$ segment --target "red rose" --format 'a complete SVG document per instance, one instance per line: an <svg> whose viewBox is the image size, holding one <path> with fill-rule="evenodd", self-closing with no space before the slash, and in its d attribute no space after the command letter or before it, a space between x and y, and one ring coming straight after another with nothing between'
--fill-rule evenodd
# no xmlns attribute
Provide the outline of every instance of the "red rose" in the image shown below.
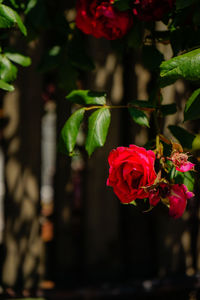
<svg viewBox="0 0 200 300"><path fill-rule="evenodd" d="M122 37L125 35L132 25L133 19L131 15L128 11L122 12L115 9L112 4L112 0L103 1L97 0L78 0L76 7L77 11L76 24L78 28L86 34L90 34L97 38L103 37L109 40L114 40Z"/></svg>
<svg viewBox="0 0 200 300"><path fill-rule="evenodd" d="M149 192L142 188L149 186L153 184L157 176L154 169L155 156L154 152L150 150L148 151L144 148L133 145L128 146L130 147L119 147L115 150L112 150L108 157L108 161L110 166L109 173L109 177L107 181L107 185L113 187L115 193L118 197L122 203L129 203L137 199L141 199L149 197Z"/></svg>
<svg viewBox="0 0 200 300"><path fill-rule="evenodd" d="M152 21L161 20L165 14L172 10L175 0L134 0L134 4L133 13L142 21Z"/></svg>
<svg viewBox="0 0 200 300"><path fill-rule="evenodd" d="M188 191L187 187L183 184L174 184L171 189L170 195L168 196L169 202L169 215L173 217L174 218L178 218L182 216L185 210L187 202L187 198L188 199L194 196L194 194L193 193Z"/></svg>

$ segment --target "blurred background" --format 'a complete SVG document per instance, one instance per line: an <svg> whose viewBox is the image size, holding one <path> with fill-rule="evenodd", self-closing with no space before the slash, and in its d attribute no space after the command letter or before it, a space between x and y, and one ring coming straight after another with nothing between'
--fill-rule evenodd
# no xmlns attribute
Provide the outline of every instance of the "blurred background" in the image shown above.
<svg viewBox="0 0 200 300"><path fill-rule="evenodd" d="M108 168L107 158L110 151L120 145L136 144L142 146L154 135L153 126L148 131L132 122L126 110L113 110L111 126L105 146L88 158L83 147L85 135L85 127L83 126L77 140L77 155L71 158L57 152L57 143L62 126L76 106L70 104L65 98L75 77L76 85L80 88L107 92L109 101L114 104L126 103L134 99L148 99L149 88L155 85L154 73L148 71L142 62L140 52L134 48L118 56L111 43L103 39L85 37L86 49L97 67L91 72L80 71L78 77L75 71L67 67L67 58L52 68L53 61L45 53L46 49L51 49L51 58L56 56L58 41L68 34L59 18L60 12L69 23L75 20L74 1L49 1L48 11L37 6L27 18L27 28L32 28L32 36L39 33L36 38L25 44L14 30L10 42L30 55L33 64L26 69L20 68L14 92L9 93L1 92L0 103L0 246L1 289L5 297L15 297L19 294L26 296L39 293L40 289L45 291L47 299L91 299L119 297L121 299L169 299L198 299L200 282L199 274L200 264L199 207L198 196L188 204L188 208L181 219L176 220L169 218L167 209L158 207L147 214L132 206L120 204L110 187L106 187ZM163 90L165 104L177 102L178 114L167 117L163 126L165 134L170 137L167 125L182 122L182 108L192 87L182 81L178 81L175 85L168 87ZM167 60L173 55L169 45L161 45L159 49ZM53 22L63 27L63 33L56 37L56 29L50 27L48 22L53 15ZM66 65L62 84L57 85L57 79L63 71L61 65ZM164 25L158 22L156 26L162 30ZM199 130L199 124L194 124L192 129Z"/></svg>

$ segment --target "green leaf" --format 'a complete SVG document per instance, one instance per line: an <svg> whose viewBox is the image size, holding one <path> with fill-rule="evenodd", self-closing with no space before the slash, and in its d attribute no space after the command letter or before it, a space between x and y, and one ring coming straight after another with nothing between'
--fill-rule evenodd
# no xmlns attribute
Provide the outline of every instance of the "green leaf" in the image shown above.
<svg viewBox="0 0 200 300"><path fill-rule="evenodd" d="M102 108L97 110L89 117L88 134L86 140L85 148L88 153L89 157L92 154L97 147L102 147L105 143L111 118L110 112L108 108Z"/></svg>
<svg viewBox="0 0 200 300"><path fill-rule="evenodd" d="M164 116L174 114L177 112L177 108L175 103L171 103L173 104L161 105L159 109L160 109L161 112Z"/></svg>
<svg viewBox="0 0 200 300"><path fill-rule="evenodd" d="M87 90L73 90L71 93L66 96L66 98L70 101L74 103L85 105L102 105L106 104L106 94L103 92L94 92Z"/></svg>
<svg viewBox="0 0 200 300"><path fill-rule="evenodd" d="M31 60L30 58L19 53L10 52L6 52L4 53L7 58L16 63L24 67L26 67L30 65L31 64Z"/></svg>
<svg viewBox="0 0 200 300"><path fill-rule="evenodd" d="M25 12L25 14L28 14L36 5L38 1L39 0L30 0L27 5Z"/></svg>
<svg viewBox="0 0 200 300"><path fill-rule="evenodd" d="M13 26L14 22L8 19L0 14L0 28L9 28Z"/></svg>
<svg viewBox="0 0 200 300"><path fill-rule="evenodd" d="M189 52L179 56L173 58L167 61L164 61L160 66L160 83L161 87L163 87L169 85L173 83L178 79L183 78L187 80L195 81L200 79L200 50L199 48L197 49Z"/></svg>
<svg viewBox="0 0 200 300"><path fill-rule="evenodd" d="M6 5L0 4L0 18L7 19L8 21L9 22L13 24L13 23L17 23L18 26L21 31L24 35L27 35L26 27L24 25L20 17L17 12L12 9Z"/></svg>
<svg viewBox="0 0 200 300"><path fill-rule="evenodd" d="M200 150L200 135L198 134L197 134L193 142L192 146L192 150L195 151Z"/></svg>
<svg viewBox="0 0 200 300"><path fill-rule="evenodd" d="M4 81L9 82L15 80L17 75L17 69L4 55L0 54L0 79L2 79Z"/></svg>
<svg viewBox="0 0 200 300"><path fill-rule="evenodd" d="M129 108L129 112L131 116L134 121L135 122L140 125L143 125L149 127L149 122L147 117L145 113L142 111L135 108Z"/></svg>
<svg viewBox="0 0 200 300"><path fill-rule="evenodd" d="M130 8L129 4L130 0L116 0L114 1L114 5L118 10L122 11L127 10Z"/></svg>
<svg viewBox="0 0 200 300"><path fill-rule="evenodd" d="M183 9L190 6L191 5L197 1L195 0L176 0L176 9L178 10Z"/></svg>
<svg viewBox="0 0 200 300"><path fill-rule="evenodd" d="M9 84L2 80L0 80L0 89L2 89L10 92L14 90L14 86Z"/></svg>
<svg viewBox="0 0 200 300"><path fill-rule="evenodd" d="M132 200L134 201L127 203L131 205L137 206L137 204L135 200Z"/></svg>
<svg viewBox="0 0 200 300"><path fill-rule="evenodd" d="M153 71L160 68L159 67L161 63L164 59L164 57L162 53L154 46L143 46L142 55L142 61L144 65L144 67L152 71Z"/></svg>
<svg viewBox="0 0 200 300"><path fill-rule="evenodd" d="M61 143L64 149L61 151L70 154L72 154L73 151L76 143L76 140L80 126L81 123L83 119L85 111L85 108L82 108L78 110L69 117L61 131L61 135L60 139L61 139L60 143Z"/></svg>
<svg viewBox="0 0 200 300"><path fill-rule="evenodd" d="M188 190L193 192L194 190L194 172L181 172L177 171L177 174L175 178L175 183L182 184L186 185L188 189Z"/></svg>
<svg viewBox="0 0 200 300"><path fill-rule="evenodd" d="M200 88L196 90L195 90L188 100L185 107L184 114L184 121L190 120L194 120L200 118Z"/></svg>
<svg viewBox="0 0 200 300"><path fill-rule="evenodd" d="M172 125L168 126L168 127L170 131L174 136L181 144L183 148L192 149L192 144L195 138L195 135L192 134L183 128L178 126Z"/></svg>

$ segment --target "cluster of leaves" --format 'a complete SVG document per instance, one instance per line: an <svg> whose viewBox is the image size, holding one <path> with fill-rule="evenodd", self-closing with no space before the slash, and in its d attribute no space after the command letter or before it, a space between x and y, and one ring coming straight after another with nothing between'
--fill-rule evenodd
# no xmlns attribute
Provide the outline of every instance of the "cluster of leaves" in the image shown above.
<svg viewBox="0 0 200 300"><path fill-rule="evenodd" d="M29 66L31 63L31 59L28 57L23 55L14 49L9 47L9 39L10 35L17 26L21 32L25 36L27 36L27 29L23 23L21 18L17 11L11 7L18 8L18 6L14 0L10 1L10 5L6 5L6 1L1 0L0 3L0 28L2 32L1 37L1 42L2 46L0 49L0 88L7 91L12 91L15 89L11 83L16 79L18 70L16 64L25 67ZM28 2L29 5L32 1Z"/></svg>
<svg viewBox="0 0 200 300"><path fill-rule="evenodd" d="M74 90L66 97L70 102L78 104L83 106L74 112L69 118L66 122L61 132L60 141L60 150L64 153L69 155L73 155L74 149L76 143L76 139L80 128L81 123L84 118L85 112L92 110L96 110L89 116L88 125L88 132L85 144L86 151L87 151L89 156L93 153L95 149L104 145L106 140L111 118L110 110L117 108L127 108L134 122L140 125L149 127L149 121L146 112L151 113L152 111L156 111L164 115L171 114L172 112L176 112L176 104L160 105L154 105L146 101L142 101L136 100L131 102L126 106L111 106L106 104L106 93L87 91L89 90Z"/></svg>
<svg viewBox="0 0 200 300"><path fill-rule="evenodd" d="M155 74L158 79L156 83L156 95L160 93L160 89L172 84L179 79L183 79L191 82L195 87L198 83L200 78L200 54L199 41L197 37L200 30L199 16L200 12L200 6L199 1L195 0L189 1L176 0L176 5L174 11L165 18L163 20L168 29L164 31L155 30L154 22L142 22L135 20L134 26L124 39L123 47L120 48L123 52L125 47L138 49L141 54L143 63L145 67ZM97 105L101 106L89 117L88 135L86 139L86 149L89 155L98 147L103 146L105 142L110 121L110 111L113 107L106 104L104 96L104 102L99 104L95 93L93 99L89 101L85 95L83 90L71 92L67 98L74 103L78 103L87 106L80 109L69 118L62 129L61 136L62 144L65 145L65 153L72 154L74 149L77 134L84 115L85 111L90 110L88 106ZM165 116L169 114L175 114L177 111L175 103L168 105L162 105L162 97L153 97L150 95L149 99L145 101L136 100L127 105L128 110L133 120L140 125L149 127L149 120L145 112L152 113L156 116L160 115ZM194 120L200 118L200 89L196 89L192 94L187 101L184 110L184 121ZM183 147L190 150L198 137L188 131L181 126L174 125L170 125L169 129L173 136L181 143ZM167 44L171 44L173 51L174 57L165 62L163 55L157 48L157 43ZM116 8L122 11L126 10L131 7L131 1L127 0L115 0L114 4ZM118 51L120 42L114 41L113 45ZM90 137L92 137L93 141L90 146ZM70 124L73 123L73 130ZM88 96L89 91L85 91Z"/></svg>
<svg viewBox="0 0 200 300"><path fill-rule="evenodd" d="M95 65L86 51L85 36L76 27L74 21L68 22L63 12L62 6L46 0L30 0L26 1L16 0L0 0L0 22L2 45L0 52L0 88L10 91L14 89L12 83L17 75L17 64L24 66L29 66L31 62L30 58L21 54L13 48L9 48L9 35L18 28L28 41L32 39L45 30L51 37L48 42L39 66L39 70L55 78L56 73L57 84L68 93L72 91L66 98L73 103L77 103L83 106L69 118L63 128L61 137L64 153L73 153L80 125L84 118L85 112L96 109L89 117L88 124L88 135L86 139L86 150L90 156L96 147L104 146L110 122L110 111L113 107L106 104L106 95L95 93L89 91L75 90L80 73L93 70ZM158 77L155 94L158 94L160 89L173 83L180 78L192 82L194 91L187 101L184 111L184 122L200 118L200 88L194 89L198 84L200 77L199 67L200 63L199 35L200 31L200 5L198 0L176 0L175 9L162 21L168 26L166 31L156 31L154 22L141 22L135 19L132 29L122 40L111 42L112 46L123 55L124 51L136 49L141 53L143 65ZM176 104L162 105L162 97L153 99L151 94L149 98L142 101L136 100L127 105L128 110L132 118L137 124L149 127L149 113L163 116L176 113ZM172 125L168 128L174 136L186 149L191 149L197 137L179 126ZM157 43L171 44L173 51L173 58L165 62L163 55L157 48ZM117 9L123 11L130 9L133 1L125 0L115 0L114 4ZM75 1L68 4L70 9L75 7ZM25 17L25 25L24 25L20 16Z"/></svg>

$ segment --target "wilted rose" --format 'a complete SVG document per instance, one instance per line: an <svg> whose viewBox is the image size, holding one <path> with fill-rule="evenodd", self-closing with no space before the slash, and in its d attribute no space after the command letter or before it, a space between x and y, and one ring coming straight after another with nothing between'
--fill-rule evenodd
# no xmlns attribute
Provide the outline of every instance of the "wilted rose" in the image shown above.
<svg viewBox="0 0 200 300"><path fill-rule="evenodd" d="M160 182L157 186L151 189L150 188L149 195L149 202L151 206L155 206L160 202L161 198L164 199L170 194L170 188L169 184L168 184L164 182Z"/></svg>
<svg viewBox="0 0 200 300"><path fill-rule="evenodd" d="M175 2L174 0L161 0L163 1L157 0L134 0L133 3L134 9L133 7L133 12L136 17L142 21L152 21L161 20L165 14L166 14L172 9Z"/></svg>
<svg viewBox="0 0 200 300"><path fill-rule="evenodd" d="M192 163L188 161L188 155L185 153L180 153L177 151L176 151L172 154L171 159L176 169L177 170L181 172L186 172L192 170L193 170L195 165Z"/></svg>
<svg viewBox="0 0 200 300"><path fill-rule="evenodd" d="M132 25L133 21L133 17L129 11L124 11L122 12L117 10L113 5L113 1L111 0L104 1L96 0L78 0L76 7L77 11L76 24L78 28L86 34L90 34L97 38L101 38L103 37L109 40L113 40L121 38L125 35Z"/></svg>
<svg viewBox="0 0 200 300"><path fill-rule="evenodd" d="M149 192L143 188L153 184L157 176L154 167L155 159L155 155L153 151L144 149L143 147L139 147L134 145L130 145L129 147L119 147L116 149L111 151L109 155L108 160L110 166L109 173L109 177L107 181L107 185L113 187L115 193L118 197L122 203L129 203L137 199L141 199L149 197Z"/></svg>

